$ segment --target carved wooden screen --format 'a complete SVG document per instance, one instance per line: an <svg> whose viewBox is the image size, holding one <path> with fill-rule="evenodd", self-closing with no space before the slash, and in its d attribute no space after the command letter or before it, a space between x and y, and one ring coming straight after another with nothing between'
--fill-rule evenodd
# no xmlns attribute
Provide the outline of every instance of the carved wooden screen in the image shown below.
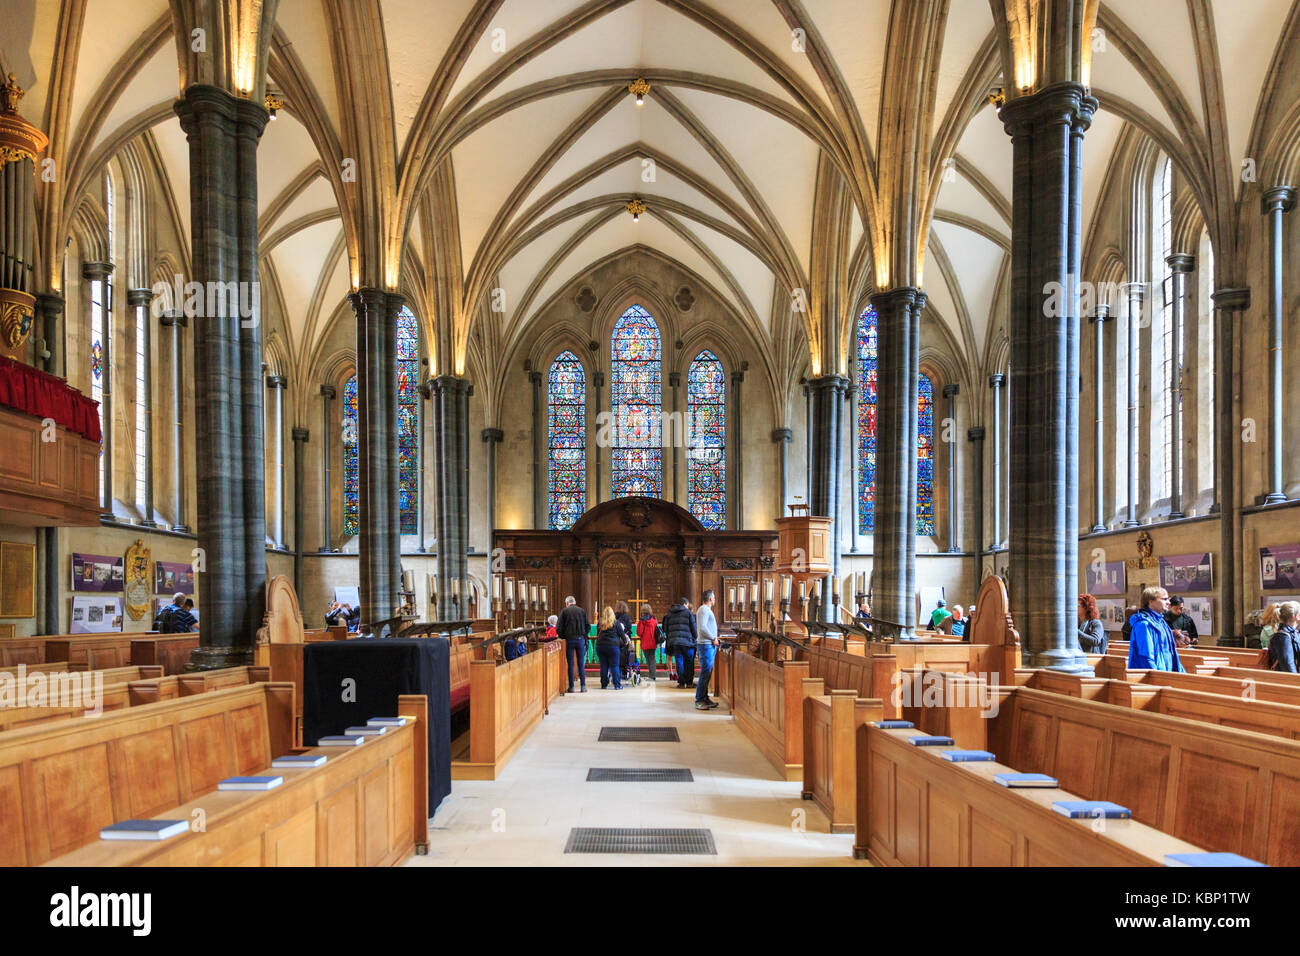
<svg viewBox="0 0 1300 956"><path fill-rule="evenodd" d="M601 593L600 608L602 612L605 606L613 606L620 600L629 602L629 606L636 594L636 581L635 566L630 556L621 552L614 552L604 558L601 565Z"/></svg>
<svg viewBox="0 0 1300 956"><path fill-rule="evenodd" d="M657 553L648 555L642 562L640 575L641 581L640 591L643 600L649 602L656 618L661 621L677 597L676 563L671 555Z"/></svg>

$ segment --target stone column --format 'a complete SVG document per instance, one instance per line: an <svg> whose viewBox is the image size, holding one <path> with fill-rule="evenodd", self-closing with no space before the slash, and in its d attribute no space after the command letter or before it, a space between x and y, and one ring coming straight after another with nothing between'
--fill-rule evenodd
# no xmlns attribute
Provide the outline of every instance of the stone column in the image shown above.
<svg viewBox="0 0 1300 956"><path fill-rule="evenodd" d="M467 482L468 420L469 381L449 374L432 379L437 493L435 514L438 556L438 615L443 621L465 611L467 598L466 555L469 527L469 503ZM461 601L454 613L452 599L458 586Z"/></svg>
<svg viewBox="0 0 1300 956"><path fill-rule="evenodd" d="M871 302L877 316L878 356L877 391L877 449L873 570L874 586L873 617L878 635L892 635L900 641L915 640L916 610L915 566L917 451L919 424L917 397L919 378L919 318L927 297L916 288L902 287L872 295Z"/></svg>
<svg viewBox="0 0 1300 956"><path fill-rule="evenodd" d="M693 556L685 556L682 560L687 576L687 597L691 602L693 611L698 609L700 597L700 558Z"/></svg>
<svg viewBox="0 0 1300 956"><path fill-rule="evenodd" d="M1079 344L1078 281L1080 277L1082 144L1098 103L1080 85L1062 82L1034 94L1010 99L1000 113L1013 145L1012 290L1010 305L1010 342L1012 354L1009 571L1012 617L1021 632L1026 665L1090 674L1091 670L1075 639L1078 584L1078 417ZM1067 289L1061 309L1051 309L1053 288L1057 301Z"/></svg>
<svg viewBox="0 0 1300 956"><path fill-rule="evenodd" d="M405 301L400 294L367 287L351 294L349 298L357 321L357 379L359 510L359 569L361 620L363 625L393 617L400 602L400 513L398 479L396 336L397 315Z"/></svg>
<svg viewBox="0 0 1300 956"><path fill-rule="evenodd" d="M263 106L206 84L189 86L174 106L189 144L192 254L191 279L206 289L236 289L235 304L224 294L214 314L194 316L195 426L197 504L196 531L204 569L198 576L199 602L205 624L190 666L201 669L251 664L253 638L264 617L266 573L265 541L262 346L258 296L257 144L269 115Z"/></svg>
<svg viewBox="0 0 1300 956"><path fill-rule="evenodd" d="M285 461L283 440L284 426L284 396L287 385L287 377L280 375L267 376L266 386L271 392L271 416L274 433L270 444L274 450L272 491L275 510L271 531L271 537L277 547L284 548L286 543L285 534L285 488L284 475Z"/></svg>
<svg viewBox="0 0 1300 956"><path fill-rule="evenodd" d="M66 378L66 350L64 342L64 327L63 316L65 305L63 294L44 293L36 296L36 313L40 320L43 331L47 356L45 360L45 370L57 376Z"/></svg>
<svg viewBox="0 0 1300 956"><path fill-rule="evenodd" d="M812 405L812 393L810 385L806 381L802 388L805 399L805 427L806 475L811 476L813 456L812 437L813 430ZM811 502L812 491L809 477L806 481L806 501Z"/></svg>
<svg viewBox="0 0 1300 956"><path fill-rule="evenodd" d="M61 568L59 558L58 527L42 528L43 584L43 634L64 634L60 621L60 609L62 602L60 595ZM66 378L65 349L63 339L63 321L64 299L62 295L41 294L36 296L36 311L41 323L46 344L45 370L51 374Z"/></svg>
<svg viewBox="0 0 1300 956"><path fill-rule="evenodd" d="M1284 249L1283 215L1295 206L1295 190L1288 186L1277 186L1265 191L1261 203L1263 214L1267 216L1269 268L1268 310L1269 318L1269 379L1270 411L1268 492L1263 503L1270 504L1287 500L1285 491L1283 467L1283 333L1284 311L1283 262Z"/></svg>
<svg viewBox="0 0 1300 956"><path fill-rule="evenodd" d="M1236 466L1241 434L1235 393L1238 380L1234 360L1236 337L1234 314L1250 309L1250 288L1225 288L1214 292L1212 301L1217 313L1215 354L1216 470L1216 506L1220 516L1219 590L1218 613L1221 636L1230 640L1239 636L1236 613L1238 596L1237 563L1239 503L1236 488Z"/></svg>
<svg viewBox="0 0 1300 956"><path fill-rule="evenodd" d="M427 513L425 440L426 436L426 419L425 402L432 398L432 387L427 379L417 388L420 398L417 409L417 428L418 432L417 447L417 486L419 490L417 497L416 519L418 536L417 553L427 553L426 542L426 519Z"/></svg>
<svg viewBox="0 0 1300 956"><path fill-rule="evenodd" d="M743 529L743 458L741 452L743 445L743 411L742 388L744 377L744 370L735 370L731 376L733 405L732 429L733 435L731 444L734 452L731 456L734 462L734 486L728 489L728 511L730 518L728 524L734 530Z"/></svg>
<svg viewBox="0 0 1300 956"><path fill-rule="evenodd" d="M1128 295L1128 356L1127 407L1128 414L1127 429L1127 515L1123 526L1129 528L1138 526L1137 511L1138 499L1139 371L1137 359L1139 352L1139 334L1146 293L1146 285L1139 282L1129 282L1126 287Z"/></svg>
<svg viewBox="0 0 1300 956"><path fill-rule="evenodd" d="M173 505L174 523L171 530L187 534L190 530L185 521L186 495L184 423L184 393L183 389L184 369L183 360L184 354L181 344L181 329L187 325L188 321L183 311L172 310L163 313L159 320L162 327L169 330L172 372L171 381L171 408L173 419L172 429L174 498Z"/></svg>
<svg viewBox="0 0 1300 956"><path fill-rule="evenodd" d="M541 396L542 374L534 369L527 373L532 389L532 403L533 499L533 529L549 529L549 507L543 502L548 502L548 484L547 467L543 462L541 447L541 435L549 431L548 424L544 424L543 405Z"/></svg>
<svg viewBox="0 0 1300 956"><path fill-rule="evenodd" d="M786 505L788 501L788 450L794 433L788 428L779 428L773 430L771 434L771 441L779 446L779 497L776 517L783 517L786 512Z"/></svg>
<svg viewBox="0 0 1300 956"><path fill-rule="evenodd" d="M975 509L975 573L973 578L977 592L982 582L982 560L984 548L983 478L985 428L977 426L967 429L967 437L972 449L974 484L974 500L980 504Z"/></svg>
<svg viewBox="0 0 1300 956"><path fill-rule="evenodd" d="M1002 452L1003 446L1002 423L1003 412L1002 391L1005 387L1007 377L999 372L989 376L989 385L992 390L992 446L993 452L991 473L992 483L993 525L990 549L996 549L1002 542L1003 510L1003 494L1002 477L1003 469Z"/></svg>
<svg viewBox="0 0 1300 956"><path fill-rule="evenodd" d="M337 550L332 545L331 514L332 504L331 489L331 449L332 437L335 432L335 426L331 419L331 403L338 393L333 385L322 384L319 391L322 398L322 430L321 435L323 536L320 551L324 553L333 553Z"/></svg>
<svg viewBox="0 0 1300 956"><path fill-rule="evenodd" d="M592 442L594 452L595 504L599 505L603 500L602 448L599 439L600 431L598 427ZM605 376L602 371L593 371L592 376L594 395L594 405L598 422L603 409L601 394Z"/></svg>
<svg viewBox="0 0 1300 956"><path fill-rule="evenodd" d="M950 383L944 386L942 394L948 401L948 413L949 423L945 423L942 433L952 435L948 443L948 525L949 553L956 553L961 550L958 534L957 491L958 473L956 459L956 442L955 433L957 417L956 399L961 389L959 383Z"/></svg>
<svg viewBox="0 0 1300 956"><path fill-rule="evenodd" d="M294 585L296 594L303 594L302 579L303 553L303 503L305 446L309 439L309 429L295 426L292 430L292 440L294 444L294 508L293 531L294 557Z"/></svg>
<svg viewBox="0 0 1300 956"><path fill-rule="evenodd" d="M680 503L680 493L679 468L681 445L681 436L686 435L688 428L677 426L681 421L679 406L679 395L681 380L681 374L677 371L671 371L668 377L668 382L672 395L672 416L674 424L674 431L672 447L672 480L671 491L665 497L674 503Z"/></svg>
<svg viewBox="0 0 1300 956"><path fill-rule="evenodd" d="M822 583L822 594L830 596L833 580L838 580L840 561L840 476L838 455L840 447L840 414L844 404L844 395L848 382L846 378L836 375L824 375L810 381L809 386L812 400L813 430L808 437L812 451L812 470L810 474L810 513L819 516L829 516L832 520L830 539L830 571ZM829 619L830 608L828 597L819 608L823 620Z"/></svg>
<svg viewBox="0 0 1300 956"><path fill-rule="evenodd" d="M859 416L858 398L861 387L855 376L851 375L846 393L846 401L845 408L848 420L845 424L845 435L841 437L848 451L849 467L848 502L848 520L850 531L850 550L855 553L860 552L860 525L858 511L860 475L856 441ZM850 605L856 614L856 605Z"/></svg>
<svg viewBox="0 0 1300 956"><path fill-rule="evenodd" d="M100 285L100 300L102 304L102 338L101 342L102 360L101 386L102 430L101 459L102 479L101 519L114 521L113 506L113 469L114 460L112 384L113 358L113 323L112 306L107 279L114 269L112 263L88 262L83 264L82 277Z"/></svg>
<svg viewBox="0 0 1300 956"><path fill-rule="evenodd" d="M481 439L487 446L487 518L489 545L489 552L495 545L495 509L496 487L495 479L496 473L495 463L497 447L503 441L504 433L502 429L496 428L484 428L481 432Z"/></svg>
<svg viewBox="0 0 1300 956"><path fill-rule="evenodd" d="M1105 303L1098 303L1094 315L1089 321L1095 325L1094 396L1094 440L1093 444L1094 470L1094 524L1091 531L1095 533L1106 531L1104 504L1104 406L1103 402L1104 388L1104 324L1110 317L1110 307Z"/></svg>
<svg viewBox="0 0 1300 956"><path fill-rule="evenodd" d="M144 499L142 505L141 527L153 528L158 526L154 520L153 479L153 435L152 366L151 323L147 313L152 297L152 290L145 288L127 289L127 306L137 311L136 327L143 335L142 349L145 359L145 371L143 383L143 394L136 396L136 401L144 405ZM142 322L139 310L145 311Z"/></svg>
<svg viewBox="0 0 1300 956"><path fill-rule="evenodd" d="M1170 478L1170 519L1184 517L1181 510L1182 484L1182 361L1187 275L1194 269L1195 257L1187 254L1173 254L1165 260L1171 271L1172 285L1172 300L1171 319L1172 325L1169 390L1170 418L1169 450L1171 463Z"/></svg>

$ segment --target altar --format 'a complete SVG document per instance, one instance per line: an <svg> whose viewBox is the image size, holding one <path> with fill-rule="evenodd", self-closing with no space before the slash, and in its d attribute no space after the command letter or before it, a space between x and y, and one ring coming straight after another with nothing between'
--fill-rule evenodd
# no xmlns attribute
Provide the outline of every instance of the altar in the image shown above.
<svg viewBox="0 0 1300 956"><path fill-rule="evenodd" d="M495 529L492 544L504 552L505 576L547 589L553 613L558 613L566 595L572 595L589 612L625 600L634 615L642 603L649 603L655 615L661 619L672 604L685 595L696 607L705 589L713 589L717 598L715 609L724 625L755 626L750 609L737 609L734 618L726 606L728 588L774 579L778 539L776 530L709 531L685 509L662 499L627 496L599 504L583 514L569 531Z"/></svg>

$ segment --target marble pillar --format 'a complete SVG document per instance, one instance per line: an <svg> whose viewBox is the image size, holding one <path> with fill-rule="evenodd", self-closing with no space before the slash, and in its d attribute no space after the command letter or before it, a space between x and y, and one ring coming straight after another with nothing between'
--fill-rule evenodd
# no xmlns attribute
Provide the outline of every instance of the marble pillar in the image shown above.
<svg viewBox="0 0 1300 956"><path fill-rule="evenodd" d="M1216 363L1215 392L1216 429L1215 437L1216 467L1216 497L1220 526L1220 545L1218 558L1219 597L1217 610L1220 636L1226 644L1239 636L1237 612L1238 585L1237 576L1237 550L1239 546L1239 505L1236 487L1236 469L1240 447L1241 429L1236 394L1238 381L1235 367L1236 315L1250 308L1250 288L1221 288L1211 296L1217 314L1215 354Z"/></svg>
<svg viewBox="0 0 1300 956"><path fill-rule="evenodd" d="M436 470L436 502L435 513L438 559L438 620L454 619L465 611L467 596L466 554L469 529L469 501L467 479L469 381L452 375L442 375L432 379Z"/></svg>
<svg viewBox="0 0 1300 956"><path fill-rule="evenodd" d="M1267 217L1269 278L1268 295L1269 341L1269 468L1266 481L1267 491L1264 504L1286 501L1284 467L1283 397L1284 371L1283 341L1284 311L1283 259L1285 251L1284 244L1283 216L1295 206L1295 189L1287 185L1266 189L1262 198L1262 212Z"/></svg>
<svg viewBox="0 0 1300 956"><path fill-rule="evenodd" d="M727 526L734 530L743 529L743 439L743 407L742 388L744 380L744 370L735 370L731 376L732 388L733 414L731 424L732 438L731 443L733 464L733 485L726 497L730 499L727 503L728 517Z"/></svg>
<svg viewBox="0 0 1300 956"><path fill-rule="evenodd" d="M141 345L145 364L145 373L143 377L143 393L136 396L136 401L143 404L144 412L143 444L144 472L144 483L141 527L153 528L158 526L154 519L153 444L152 357L153 353L151 339L152 326L148 312L152 298L152 290L145 288L127 289L127 306L136 311L136 326L143 338Z"/></svg>
<svg viewBox="0 0 1300 956"><path fill-rule="evenodd" d="M110 286L108 280L114 269L112 263L100 262L88 262L83 264L81 277L100 286L99 298L102 308L101 363L101 398L102 426L101 457L100 467L102 473L101 520L114 521L113 502L114 455L113 398L114 324Z"/></svg>
<svg viewBox="0 0 1300 956"><path fill-rule="evenodd" d="M780 428L772 430L771 441L779 447L779 496L776 517L784 517L786 513L786 506L788 502L788 450L794 434L790 428Z"/></svg>
<svg viewBox="0 0 1300 956"><path fill-rule="evenodd" d="M275 511L269 534L277 548L286 547L285 528L285 460L283 439L284 435L284 398L287 385L287 377L280 375L267 376L266 386L271 392L271 433L268 437L267 445L272 456L272 492L271 501Z"/></svg>
<svg viewBox="0 0 1300 956"><path fill-rule="evenodd" d="M497 428L484 428L481 432L481 440L486 444L487 460L486 468L487 488L487 523L490 548L495 547L495 537L496 466L497 448L504 438L504 430Z"/></svg>
<svg viewBox="0 0 1300 956"><path fill-rule="evenodd" d="M337 549L333 548L331 521L332 502L331 487L331 452L332 436L335 432L335 426L332 420L332 403L338 393L334 385L322 384L319 390L322 400L321 460L322 461L321 508L323 523L321 553L334 553Z"/></svg>
<svg viewBox="0 0 1300 956"><path fill-rule="evenodd" d="M533 494L533 516L532 527L539 530L549 528L548 462L544 462L542 451L542 437L545 433L549 437L549 424L547 420L542 397L542 387L543 377L540 372L534 370L527 372L532 394L532 426Z"/></svg>
<svg viewBox="0 0 1300 956"><path fill-rule="evenodd" d="M957 446L956 433L957 412L956 403L960 388L959 383L949 383L944 386L942 394L948 401L948 419L941 431L948 446L947 480L948 492L948 553L957 553L961 551L958 530L957 489L958 479L956 450Z"/></svg>
<svg viewBox="0 0 1300 956"><path fill-rule="evenodd" d="M1104 326L1111 316L1108 304L1101 303L1096 306L1094 315L1089 320L1095 328L1094 381L1093 385L1094 417L1093 462L1094 468L1094 521L1091 531L1095 533L1105 531L1104 480Z"/></svg>
<svg viewBox="0 0 1300 956"><path fill-rule="evenodd" d="M183 361L184 353L181 343L181 331L189 322L183 311L173 310L162 313L159 324L169 331L172 374L171 378L172 446L174 450L172 462L173 473L172 477L174 494L173 503L173 532L189 533L191 529L185 522L186 502L186 475L185 470L186 448L184 437L184 366Z"/></svg>
<svg viewBox="0 0 1300 956"><path fill-rule="evenodd" d="M993 524L990 549L997 549L1002 544L1003 510L1004 499L1003 488L1003 393L1006 383L1006 375L1000 373L989 376L989 385L992 392L992 463L991 472L992 484Z"/></svg>
<svg viewBox="0 0 1300 956"><path fill-rule="evenodd" d="M1127 402L1127 514L1123 526L1127 528L1138 527L1137 512L1139 491L1138 450L1139 422L1139 332L1143 322L1143 311L1145 307L1146 285L1139 282L1129 282L1126 287L1128 304L1128 371L1126 392Z"/></svg>
<svg viewBox="0 0 1300 956"><path fill-rule="evenodd" d="M294 563L293 570L295 591L298 595L303 593L302 580L303 555L304 549L303 540L304 472L305 446L309 439L309 429L295 426L292 430L292 439L294 446L294 500L293 533Z"/></svg>
<svg viewBox="0 0 1300 956"><path fill-rule="evenodd" d="M1170 413L1169 445L1170 467L1170 519L1185 517L1181 509L1183 476L1182 425L1182 363L1187 275L1194 269L1195 257L1185 254L1173 254L1165 260L1171 271L1172 299L1171 315L1172 331L1170 345L1172 353L1169 360L1170 378L1167 384Z"/></svg>
<svg viewBox="0 0 1300 956"><path fill-rule="evenodd" d="M974 482L974 499L978 504L974 511L975 519L974 580L977 592L982 582L984 539L983 479L985 428L977 426L967 429L967 438L971 448Z"/></svg>

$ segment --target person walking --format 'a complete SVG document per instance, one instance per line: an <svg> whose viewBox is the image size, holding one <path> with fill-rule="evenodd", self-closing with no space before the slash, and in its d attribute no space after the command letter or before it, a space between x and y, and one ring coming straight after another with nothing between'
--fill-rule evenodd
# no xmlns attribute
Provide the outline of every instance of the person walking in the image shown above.
<svg viewBox="0 0 1300 956"><path fill-rule="evenodd" d="M1142 593L1141 610L1130 619L1130 645L1128 665L1129 670L1145 669L1180 672L1185 672L1177 653L1176 641L1164 617L1169 605L1168 591L1159 587L1148 587Z"/></svg>
<svg viewBox="0 0 1300 956"><path fill-rule="evenodd" d="M693 673L696 643L698 635L695 617L689 612L687 599L683 598L671 607L663 622L663 626L666 637L668 653L673 656L677 674L677 687L682 688L687 687L688 679ZM688 675L688 665L692 673Z"/></svg>
<svg viewBox="0 0 1300 956"><path fill-rule="evenodd" d="M1078 596L1078 634L1077 638L1080 649L1087 654L1105 654L1108 643L1108 637L1099 616L1099 611L1095 597L1085 593Z"/></svg>
<svg viewBox="0 0 1300 956"><path fill-rule="evenodd" d="M696 691L695 706L697 710L709 710L719 706L716 702L711 700L708 695L709 683L718 646L718 626L712 609L714 602L714 593L712 589L705 589L697 618L697 633L696 654L699 664L699 682Z"/></svg>
<svg viewBox="0 0 1300 956"><path fill-rule="evenodd" d="M623 630L613 607L607 606L601 614L598 634L596 640L596 651L600 664L600 679L602 689L607 689L612 681L615 690L621 690L620 650L622 643Z"/></svg>
<svg viewBox="0 0 1300 956"><path fill-rule="evenodd" d="M659 639L660 626L654 615L652 607L648 604L643 604L640 611L640 618L636 626L636 634L639 641L640 647L648 666L648 677L651 682L656 682L656 664L655 660Z"/></svg>
<svg viewBox="0 0 1300 956"><path fill-rule="evenodd" d="M568 668L568 683L567 694L574 691L575 670L579 679L582 693L587 691L585 684L585 662L587 650L587 641L590 625L585 609L577 605L574 596L566 596L565 605L557 620L557 632L559 637L565 639L566 657Z"/></svg>

